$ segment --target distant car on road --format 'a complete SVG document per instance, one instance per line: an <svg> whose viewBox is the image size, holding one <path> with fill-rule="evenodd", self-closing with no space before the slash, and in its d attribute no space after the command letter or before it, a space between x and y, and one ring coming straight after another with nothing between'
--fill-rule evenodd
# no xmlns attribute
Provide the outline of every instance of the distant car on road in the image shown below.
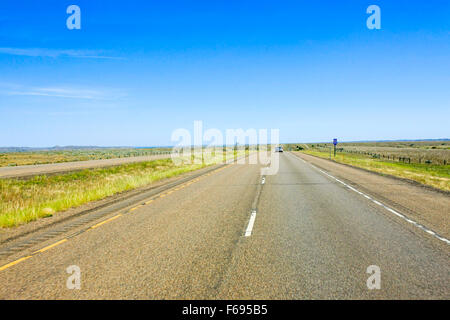
<svg viewBox="0 0 450 320"><path fill-rule="evenodd" d="M275 152L283 152L283 148L281 147L276 147L275 150Z"/></svg>

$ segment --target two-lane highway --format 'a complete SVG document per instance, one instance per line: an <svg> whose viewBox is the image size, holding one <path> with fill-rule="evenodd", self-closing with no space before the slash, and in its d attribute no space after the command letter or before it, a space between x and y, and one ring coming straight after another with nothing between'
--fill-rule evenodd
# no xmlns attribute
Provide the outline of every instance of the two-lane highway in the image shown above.
<svg viewBox="0 0 450 320"><path fill-rule="evenodd" d="M280 168L277 175L267 176L257 209L257 216L252 236L237 249L227 276L227 281L222 290L221 298L292 299L314 298L325 299L416 298L450 298L450 272L448 251L444 253L430 247L428 240L413 233L399 221L391 218L392 214L313 168L293 155L286 153L280 157ZM365 272L370 265L379 266L381 273L381 290L368 290L366 282L370 275Z"/></svg>
<svg viewBox="0 0 450 320"><path fill-rule="evenodd" d="M259 165L233 164L166 192L160 197L124 215L106 217L107 222L65 241L63 236L52 241L59 244L0 271L0 298L37 298L52 299L63 298L210 299L249 299L360 298L364 299L395 298L450 298L450 268L448 247L423 232L415 232L407 224L387 210L341 184L290 153L282 153L280 157L279 171L276 175L266 176L263 185ZM379 266L381 273L381 289L368 290L366 283L368 276L366 269L372 265ZM81 271L81 290L67 289L66 284L69 275L65 269L72 265L78 266ZM254 209L251 233L245 235Z"/></svg>

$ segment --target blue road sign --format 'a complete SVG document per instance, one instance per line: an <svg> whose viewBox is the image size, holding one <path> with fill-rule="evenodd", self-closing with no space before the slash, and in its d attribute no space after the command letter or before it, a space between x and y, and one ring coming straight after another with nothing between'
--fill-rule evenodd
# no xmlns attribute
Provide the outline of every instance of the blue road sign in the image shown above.
<svg viewBox="0 0 450 320"><path fill-rule="evenodd" d="M333 144L336 145L338 144L336 143L338 143L336 138L334 139L333 140Z"/></svg>

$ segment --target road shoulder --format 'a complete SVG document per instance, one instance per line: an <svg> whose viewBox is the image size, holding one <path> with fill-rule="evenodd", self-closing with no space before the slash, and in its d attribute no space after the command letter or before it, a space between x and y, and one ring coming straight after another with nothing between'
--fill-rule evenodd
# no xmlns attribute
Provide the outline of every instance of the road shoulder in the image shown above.
<svg viewBox="0 0 450 320"><path fill-rule="evenodd" d="M446 238L450 238L450 197L446 194L430 188L427 188L392 177L384 176L354 167L337 163L326 159L323 159L297 152L293 152L294 155L324 170L335 177L345 181L347 183L360 191L372 196L387 205L399 211L415 221L433 230Z"/></svg>
<svg viewBox="0 0 450 320"><path fill-rule="evenodd" d="M57 213L50 217L40 219L12 228L6 228L0 229L0 247L16 241L47 229L74 219L94 213L103 208L108 207L139 195L148 191L157 190L186 179L190 179L203 174L220 167L220 164L203 168L172 177L160 180L145 186L127 191L121 192L106 198L100 200L94 201Z"/></svg>

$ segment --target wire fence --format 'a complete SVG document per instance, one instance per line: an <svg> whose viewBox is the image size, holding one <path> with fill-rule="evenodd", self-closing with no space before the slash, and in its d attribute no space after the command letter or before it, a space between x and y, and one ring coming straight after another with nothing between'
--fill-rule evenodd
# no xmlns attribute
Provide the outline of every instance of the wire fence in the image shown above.
<svg viewBox="0 0 450 320"><path fill-rule="evenodd" d="M450 150L419 149L415 150L408 149L402 150L386 150L389 148L378 148L381 150L359 150L354 147L350 148L346 147L338 147L336 150L337 154L341 153L360 155L374 159L379 159L384 161L408 163L409 164L423 164L446 165L450 164ZM328 146L315 146L310 149L320 151L333 153L332 147ZM395 147L390 149L396 149Z"/></svg>

